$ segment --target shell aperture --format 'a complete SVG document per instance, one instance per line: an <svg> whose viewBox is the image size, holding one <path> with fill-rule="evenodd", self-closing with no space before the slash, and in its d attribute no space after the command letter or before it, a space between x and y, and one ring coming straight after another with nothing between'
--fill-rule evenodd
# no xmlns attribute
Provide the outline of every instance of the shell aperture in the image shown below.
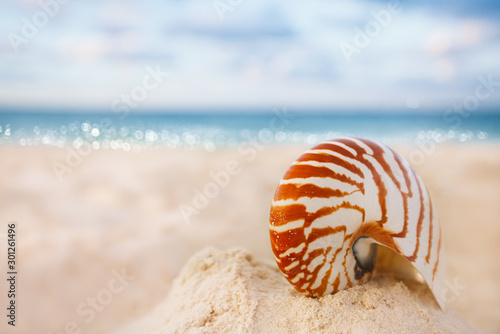
<svg viewBox="0 0 500 334"><path fill-rule="evenodd" d="M442 295L445 272L445 260L439 223L428 192L423 182L405 159L386 146L367 139L351 138L340 138L322 143L307 151L292 164L277 187L272 204L270 218L270 235L272 249L278 266L287 280L302 294L317 297L337 292L369 280L374 267L378 245L384 246L401 255L418 270L432 291L440 307L444 307Z"/></svg>

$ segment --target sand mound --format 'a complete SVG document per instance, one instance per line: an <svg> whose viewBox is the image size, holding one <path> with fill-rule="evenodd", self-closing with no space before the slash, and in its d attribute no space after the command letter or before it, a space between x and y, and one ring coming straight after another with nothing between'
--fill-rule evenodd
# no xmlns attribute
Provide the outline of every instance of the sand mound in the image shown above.
<svg viewBox="0 0 500 334"><path fill-rule="evenodd" d="M317 299L305 297L296 292L284 279L274 264L256 261L248 252L238 249L224 251L208 248L193 256L188 262L174 283L167 300L151 314L119 332L133 333L318 333L388 333L392 332L403 333L459 333L476 331L450 310L443 312L439 309L430 292L424 285L414 282L403 282L387 276L376 276L366 284Z"/></svg>

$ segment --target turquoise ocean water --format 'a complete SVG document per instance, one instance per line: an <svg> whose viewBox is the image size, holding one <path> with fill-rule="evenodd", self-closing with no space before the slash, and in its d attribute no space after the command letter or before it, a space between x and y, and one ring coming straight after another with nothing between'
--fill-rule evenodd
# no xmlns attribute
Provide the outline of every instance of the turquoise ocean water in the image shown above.
<svg viewBox="0 0 500 334"><path fill-rule="evenodd" d="M382 114L378 113L356 112L345 113L303 112L293 110L277 109L269 112L240 112L204 114L195 112L183 113L141 113L119 114L115 113L15 111L5 110L0 111L0 144L15 144L23 146L54 146L63 147L69 145L76 147L86 143L97 149L106 148L127 150L139 150L145 147L183 147L205 149L212 152L221 146L235 146L244 141L257 140L264 144L275 144L298 143L313 145L321 141L342 136L357 136L380 140L387 143L411 143L428 140L439 142L455 141L460 142L483 141L500 141L500 113L478 113L462 114L450 112L423 113L419 114L399 113Z"/></svg>

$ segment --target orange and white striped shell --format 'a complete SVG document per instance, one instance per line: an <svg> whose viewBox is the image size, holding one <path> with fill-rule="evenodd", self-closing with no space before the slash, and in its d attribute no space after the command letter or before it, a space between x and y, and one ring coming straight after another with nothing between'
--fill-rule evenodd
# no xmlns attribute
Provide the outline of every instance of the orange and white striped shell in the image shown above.
<svg viewBox="0 0 500 334"><path fill-rule="evenodd" d="M280 182L274 196L270 217L270 233L272 249L277 263L284 276L299 292L316 297L337 292L368 280L374 267L378 245L386 246L406 258L420 273L434 294L440 306L444 309L444 290L445 262L440 227L428 192L423 182L406 160L386 146L370 140L354 138L341 138L322 143L307 151L292 164Z"/></svg>

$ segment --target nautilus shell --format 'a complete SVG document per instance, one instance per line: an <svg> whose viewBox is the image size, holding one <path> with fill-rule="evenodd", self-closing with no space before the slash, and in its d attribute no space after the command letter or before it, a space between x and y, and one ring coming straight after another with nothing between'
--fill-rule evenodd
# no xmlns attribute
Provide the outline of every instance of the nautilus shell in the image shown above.
<svg viewBox="0 0 500 334"><path fill-rule="evenodd" d="M322 143L307 151L292 164L280 182L274 196L270 217L270 234L272 248L277 264L287 280L302 294L317 297L337 292L369 280L377 259L377 250L390 249L405 258L419 272L434 294L440 306L444 308L443 287L445 263L440 226L428 192L423 182L407 161L388 147L370 140L354 138L341 138Z"/></svg>

